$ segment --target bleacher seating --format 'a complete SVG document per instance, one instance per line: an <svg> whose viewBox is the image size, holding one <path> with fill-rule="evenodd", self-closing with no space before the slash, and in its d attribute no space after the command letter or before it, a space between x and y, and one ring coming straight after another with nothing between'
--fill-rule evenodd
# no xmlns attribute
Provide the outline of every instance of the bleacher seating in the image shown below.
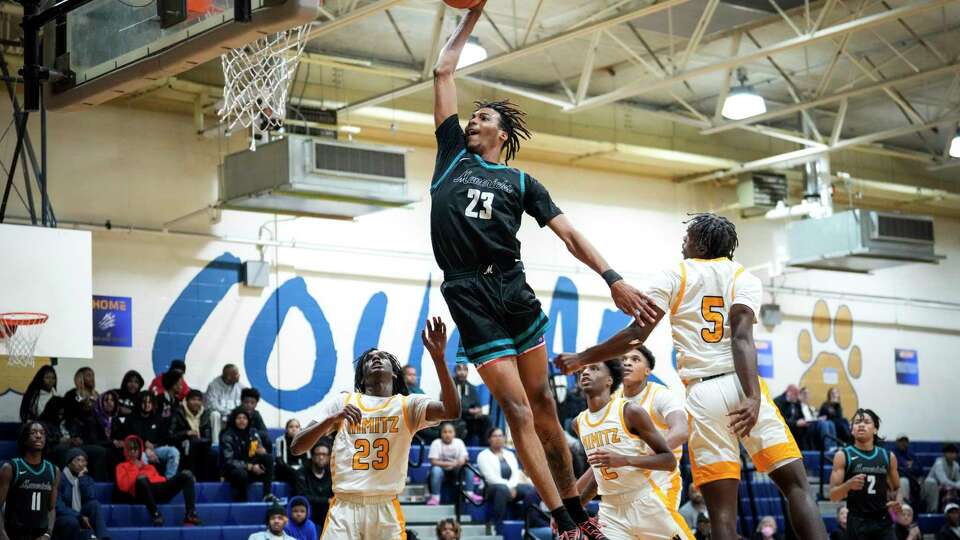
<svg viewBox="0 0 960 540"><path fill-rule="evenodd" d="M113 483L97 483L97 498L103 503L108 526L114 540L246 540L251 533L262 530L266 504L262 502L262 487L259 483L249 486L247 503L232 503L228 484L216 482L197 483L198 512L205 525L199 527L180 527L184 510L181 495L159 508L165 519L166 526L159 528L149 527L149 517L143 505L125 504L122 495L117 495ZM776 486L764 475L752 474L751 486L741 483L739 493L745 525L750 531L757 525L752 511L755 506L757 516L773 515L781 529L785 527L784 505ZM929 470L936 458L940 456L943 442L912 441L911 447L924 470ZM18 423L0 423L0 460L8 460L16 455L16 437ZM424 446L421 465L408 467L411 484L426 484L430 467ZM943 525L944 517L938 514L922 514L917 517L921 530L925 534L935 533ZM499 531L504 540L518 540L522 539L523 521L508 520L500 524ZM805 451L802 456L810 478L817 478L820 474L821 454L816 451ZM476 508L465 504L465 522L482 523L486 514L485 507ZM273 485L273 493L282 499L291 495L288 485L278 482ZM832 455L823 455L824 479L828 480L832 464ZM421 448L415 444L411 450L410 459L413 464L421 459ZM823 515L829 532L837 527L835 515ZM468 451L470 461L476 463L477 456L483 447L469 446ZM270 429L271 439L283 434L283 429ZM423 512L424 519L434 517L430 512ZM434 507L439 514L447 510L443 507ZM591 506L594 512L598 508L595 501ZM750 490L753 496L753 505L750 499Z"/></svg>

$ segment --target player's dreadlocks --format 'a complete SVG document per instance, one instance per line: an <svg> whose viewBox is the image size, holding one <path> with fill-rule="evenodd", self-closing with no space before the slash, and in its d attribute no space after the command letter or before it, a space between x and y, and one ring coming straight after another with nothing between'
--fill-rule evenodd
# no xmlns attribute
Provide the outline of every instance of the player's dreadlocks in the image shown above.
<svg viewBox="0 0 960 540"><path fill-rule="evenodd" d="M724 217L709 213L694 214L692 218L684 222L688 226L687 230L688 238L696 247L698 252L705 258L710 259L726 257L732 260L734 252L738 245L737 233L734 224Z"/></svg>
<svg viewBox="0 0 960 540"><path fill-rule="evenodd" d="M393 387L392 394L409 395L409 390L404 379L401 365L395 356L388 352L373 347L365 351L355 362L355 390L365 394L364 370L365 364L375 356L379 355L389 360L394 374Z"/></svg>
<svg viewBox="0 0 960 540"><path fill-rule="evenodd" d="M531 133L526 125L525 118L526 114L507 99L496 101L474 101L475 109L488 108L495 110L500 117L499 128L507 133L507 139L503 146L506 153L505 164L514 158L520 146L520 139L530 139Z"/></svg>

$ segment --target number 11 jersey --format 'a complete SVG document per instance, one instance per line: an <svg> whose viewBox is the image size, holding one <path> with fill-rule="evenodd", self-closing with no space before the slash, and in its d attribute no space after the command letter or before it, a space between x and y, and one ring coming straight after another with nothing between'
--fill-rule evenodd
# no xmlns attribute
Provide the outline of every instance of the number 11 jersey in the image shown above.
<svg viewBox="0 0 960 540"><path fill-rule="evenodd" d="M403 491L406 481L412 436L419 430L438 423L426 420L427 407L432 400L427 396L419 394L378 397L355 393L338 395L324 410L327 417L337 413L347 404L353 404L361 410L362 416L359 424L351 425L345 421L338 427L331 454L332 487L334 494L381 495L397 495Z"/></svg>
<svg viewBox="0 0 960 540"><path fill-rule="evenodd" d="M436 130L438 149L435 168L430 188L432 204L431 211L431 235L434 254L439 267L446 272L468 270L491 264L509 265L520 259L520 243L516 236L524 212L534 217L541 228L562 212L554 203L545 187L537 181L520 170L486 161L466 148L464 133L456 115L451 115Z"/></svg>

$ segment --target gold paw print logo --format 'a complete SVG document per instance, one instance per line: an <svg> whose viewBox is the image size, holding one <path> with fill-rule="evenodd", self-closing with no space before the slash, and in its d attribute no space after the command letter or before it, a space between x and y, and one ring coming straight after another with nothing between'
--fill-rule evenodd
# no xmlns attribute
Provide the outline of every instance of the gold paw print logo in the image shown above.
<svg viewBox="0 0 960 540"><path fill-rule="evenodd" d="M811 405L816 407L827 400L828 392L835 387L838 391L844 415L849 417L859 406L859 400L851 379L859 378L862 371L862 356L859 346L852 346L854 325L850 309L845 305L839 306L833 319L827 304L823 299L817 301L811 319L813 335L807 329L802 330L798 338L798 355L801 362L811 364L800 379L800 386L809 389ZM814 356L814 350L827 347L834 348L836 352L829 350L823 350ZM846 363L840 356L847 356Z"/></svg>
<svg viewBox="0 0 960 540"><path fill-rule="evenodd" d="M9 364L7 355L0 355L0 395L12 390L20 394L23 394L39 368L43 365L51 365L51 359L44 357L35 357L35 367L18 366Z"/></svg>

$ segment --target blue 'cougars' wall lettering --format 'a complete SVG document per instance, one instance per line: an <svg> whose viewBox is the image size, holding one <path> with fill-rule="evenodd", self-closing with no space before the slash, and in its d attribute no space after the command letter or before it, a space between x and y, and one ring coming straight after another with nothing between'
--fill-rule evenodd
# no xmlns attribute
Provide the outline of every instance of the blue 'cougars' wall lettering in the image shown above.
<svg viewBox="0 0 960 540"><path fill-rule="evenodd" d="M278 409L294 412L306 409L321 401L331 388L338 362L332 331L320 305L307 289L306 282L301 278L293 278L283 283L269 297L251 326L245 340L243 366L251 385L261 390L262 399ZM194 339L216 307L232 287L242 281L242 265L240 259L230 253L225 253L209 263L188 283L161 321L154 343L152 358L153 369L157 373L165 371L172 360L185 358ZM288 390L276 388L270 382L266 372L269 357L287 315L293 307L301 312L313 332L316 354L310 380L299 388ZM579 318L579 294L572 280L561 275L556 282L548 314L552 323L545 336L548 355L576 350ZM388 296L381 290L370 297L358 321L353 346L353 359L368 349L378 345L385 320ZM427 280L412 336L407 362L420 370L424 349L419 336L430 313L430 297L432 281L432 275ZM630 323L630 318L614 310L604 310L598 340L606 339ZM459 332L454 327L449 338L447 357L451 370L459 342ZM555 332L559 327L563 351L554 351Z"/></svg>

